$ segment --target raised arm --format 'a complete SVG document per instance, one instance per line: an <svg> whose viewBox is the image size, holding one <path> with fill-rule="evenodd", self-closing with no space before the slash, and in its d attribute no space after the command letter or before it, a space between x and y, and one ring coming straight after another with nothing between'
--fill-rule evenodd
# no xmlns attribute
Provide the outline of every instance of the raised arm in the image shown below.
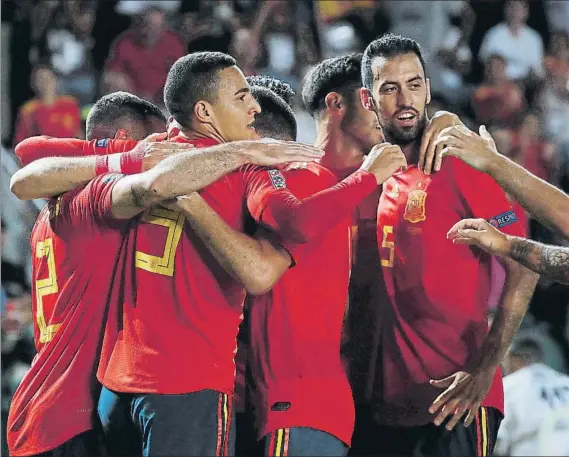
<svg viewBox="0 0 569 457"><path fill-rule="evenodd" d="M321 151L311 146L293 142L281 142L280 141L239 141L181 153L166 159L150 170L140 174L125 177L118 182L113 189L112 203L114 216L119 219L128 219L154 204L180 196L189 194L205 187L230 172L244 165L250 164L261 165L273 165L295 161L305 162L319 159L322 155Z"/></svg>
<svg viewBox="0 0 569 457"><path fill-rule="evenodd" d="M51 157L51 149L44 150L43 157L33 161L15 173L11 179L11 191L22 200L27 200L52 197L81 186L93 179L98 175L110 172L126 174L136 174L151 168L155 164L166 157L175 153L189 150L193 146L189 144L164 142L137 142L133 140L101 140L105 142L105 146L98 146L93 142L87 142L80 140L73 140L69 143L67 139L54 142L61 145L61 156ZM99 152L105 155L88 155L84 157L73 157L83 154L83 150L88 153ZM123 148L128 148L126 152L119 153ZM118 153L108 154L109 149ZM25 157L30 158L29 154Z"/></svg>
<svg viewBox="0 0 569 457"><path fill-rule="evenodd" d="M565 238L569 238L569 196L550 184L538 178L520 166L498 152L494 141L483 125L480 129L480 136L463 126L455 126L443 130L436 142L444 145L443 154L455 156L472 167L489 175L512 197L541 222L562 234Z"/></svg>
<svg viewBox="0 0 569 457"><path fill-rule="evenodd" d="M291 265L291 256L281 245L272 241L270 235L261 230L254 238L233 229L207 204L199 194L195 193L188 196L181 197L169 206L185 214L189 223L195 232L205 244L222 267L233 277L240 282L250 295L260 295L268 292L278 280Z"/></svg>
<svg viewBox="0 0 569 457"><path fill-rule="evenodd" d="M365 160L360 169L334 186L302 199L297 198L286 186L286 179L276 170L253 171L247 178L248 207L255 220L271 229L284 238L292 240L297 243L304 243L318 236L350 215L363 199L394 173L407 165L405 157L399 146L384 143L375 146Z"/></svg>
<svg viewBox="0 0 569 457"><path fill-rule="evenodd" d="M509 258L518 262L536 273L541 274L551 279L562 283L569 284L569 247L546 245L529 239L507 235L501 232L483 219L464 219L453 226L448 233L447 237L457 244L475 245L492 255Z"/></svg>

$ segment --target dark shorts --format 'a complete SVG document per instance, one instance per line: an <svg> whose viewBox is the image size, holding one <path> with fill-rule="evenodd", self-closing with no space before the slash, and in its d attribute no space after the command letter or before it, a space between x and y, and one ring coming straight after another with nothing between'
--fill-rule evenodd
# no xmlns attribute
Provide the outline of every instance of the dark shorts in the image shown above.
<svg viewBox="0 0 569 457"><path fill-rule="evenodd" d="M93 430L89 430L73 437L56 448L36 455L36 457L100 457L105 455L104 449L99 431Z"/></svg>
<svg viewBox="0 0 569 457"><path fill-rule="evenodd" d="M276 430L265 437L265 456L335 456L342 457L347 455L348 451L348 447L341 441L335 437L323 431L305 427L295 427Z"/></svg>
<svg viewBox="0 0 569 457"><path fill-rule="evenodd" d="M257 432L254 425L254 417L251 412L247 411L247 412L236 413L236 434L235 453L237 456L258 457L262 457L264 454L264 444L263 440L257 441Z"/></svg>
<svg viewBox="0 0 569 457"><path fill-rule="evenodd" d="M212 390L206 390L187 394L171 395L149 394L131 394L117 393L103 388L99 402L98 410L102 425L104 438L108 453L113 456L141 455L145 457L150 456L223 456L234 455L235 440L234 423L234 414L232 410L232 397Z"/></svg>
<svg viewBox="0 0 569 457"><path fill-rule="evenodd" d="M484 457L492 455L501 421L503 417L499 411L493 408L481 407L474 421L469 427L464 427L460 422L451 432L445 429L446 422L438 427L433 424L415 427L390 427L377 425L366 412L360 412L356 417L356 426L350 455L408 456L416 457L437 456L469 457L474 456L480 456Z"/></svg>

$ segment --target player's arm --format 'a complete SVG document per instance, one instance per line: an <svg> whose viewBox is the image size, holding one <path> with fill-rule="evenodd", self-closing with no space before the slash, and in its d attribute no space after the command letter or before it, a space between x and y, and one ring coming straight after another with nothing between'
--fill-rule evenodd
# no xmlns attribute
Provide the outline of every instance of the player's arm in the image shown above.
<svg viewBox="0 0 569 457"><path fill-rule="evenodd" d="M506 278L500 303L496 316L484 341L478 351L462 370L444 379L430 381L433 386L446 390L434 401L429 410L433 414L437 413L434 421L437 426L449 415L453 415L446 428L453 429L468 410L464 425L470 425L474 419L482 402L490 389L494 376L525 315L539 276L519 263L509 258L499 258L506 271ZM453 176L455 177L456 189L465 205L465 211L471 214L482 216L486 219L495 221L496 225L512 236L524 236L524 231L502 190L491 178L468 167L453 158L448 165L454 168Z"/></svg>
<svg viewBox="0 0 569 457"><path fill-rule="evenodd" d="M49 139L62 146L58 157L50 157L51 153L58 154L55 150L47 149L43 150L42 157L33 161L19 170L12 176L10 184L12 192L19 198L23 200L52 197L84 185L96 176L110 172L126 174L133 174L138 173L151 167L159 160L176 152L185 151L192 148L190 144L162 142L137 142L133 140L98 140L92 141ZM96 141L105 141L105 147L96 146ZM90 155L84 156L86 151L88 155L100 151L101 155ZM126 152L118 152L127 148Z"/></svg>
<svg viewBox="0 0 569 457"><path fill-rule="evenodd" d="M546 276L551 279L562 283L569 284L569 247L547 245L525 238L508 235L500 231L483 219L464 219L453 226L447 235L455 244L465 244L477 246L490 254L511 259L521 264L536 273Z"/></svg>
<svg viewBox="0 0 569 457"><path fill-rule="evenodd" d="M446 145L443 154L457 157L472 167L489 175L512 197L541 222L562 234L565 238L569 238L569 196L550 184L538 178L517 164L498 152L494 141L484 127L480 127L480 136L463 126L455 126L442 131L438 138L437 143Z"/></svg>
<svg viewBox="0 0 569 457"><path fill-rule="evenodd" d="M233 277L240 282L250 295L260 295L268 292L290 266L292 261L290 255L287 250L277 243L271 241L271 235L264 233L258 233L254 238L233 229L207 204L199 194L195 193L188 196L181 197L169 206L185 214L189 223L194 231L204 243L222 267Z"/></svg>
<svg viewBox="0 0 569 457"><path fill-rule="evenodd" d="M278 170L255 170L247 173L245 179L247 183L247 201L249 210L256 221L268 227L284 238L299 243L304 243L318 236L350 215L366 196L368 195L395 172L408 165L400 147L384 143L374 147L358 171L349 176L334 186L302 199L297 198L286 186L286 180Z"/></svg>
<svg viewBox="0 0 569 457"><path fill-rule="evenodd" d="M128 176L120 180L114 188L112 201L113 215L119 219L129 219L149 207L161 202L192 193L205 187L232 171L249 164L262 165L272 165L294 161L306 162L316 160L322 156L322 152L315 147L293 142L284 142L272 141L240 141L179 153L166 159L150 170L140 174Z"/></svg>

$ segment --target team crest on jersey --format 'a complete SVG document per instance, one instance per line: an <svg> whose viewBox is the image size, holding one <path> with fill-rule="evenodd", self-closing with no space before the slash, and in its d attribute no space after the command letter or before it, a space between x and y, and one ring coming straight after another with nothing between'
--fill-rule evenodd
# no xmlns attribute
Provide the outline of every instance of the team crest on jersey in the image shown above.
<svg viewBox="0 0 569 457"><path fill-rule="evenodd" d="M424 190L416 189L409 193L405 209L404 219L412 223L417 223L426 220L425 205L427 194Z"/></svg>
<svg viewBox="0 0 569 457"><path fill-rule="evenodd" d="M275 169L270 169L269 171L268 169L269 176L273 185L274 188L278 190L278 189L282 189L286 188L286 182L284 177L280 171Z"/></svg>

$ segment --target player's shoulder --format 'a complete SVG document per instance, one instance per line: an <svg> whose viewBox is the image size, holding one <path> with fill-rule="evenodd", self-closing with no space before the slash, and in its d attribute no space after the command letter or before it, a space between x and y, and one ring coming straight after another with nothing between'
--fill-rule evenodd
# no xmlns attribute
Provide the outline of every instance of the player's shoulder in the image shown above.
<svg viewBox="0 0 569 457"><path fill-rule="evenodd" d="M286 166L285 171L288 174L293 174L303 176L303 175L310 176L314 176L324 178L335 178L335 175L327 168L320 164L316 162L294 162Z"/></svg>
<svg viewBox="0 0 569 457"><path fill-rule="evenodd" d="M36 99L33 99L26 102L22 105L20 109L20 113L23 115L28 115L35 111L40 105L40 101Z"/></svg>

